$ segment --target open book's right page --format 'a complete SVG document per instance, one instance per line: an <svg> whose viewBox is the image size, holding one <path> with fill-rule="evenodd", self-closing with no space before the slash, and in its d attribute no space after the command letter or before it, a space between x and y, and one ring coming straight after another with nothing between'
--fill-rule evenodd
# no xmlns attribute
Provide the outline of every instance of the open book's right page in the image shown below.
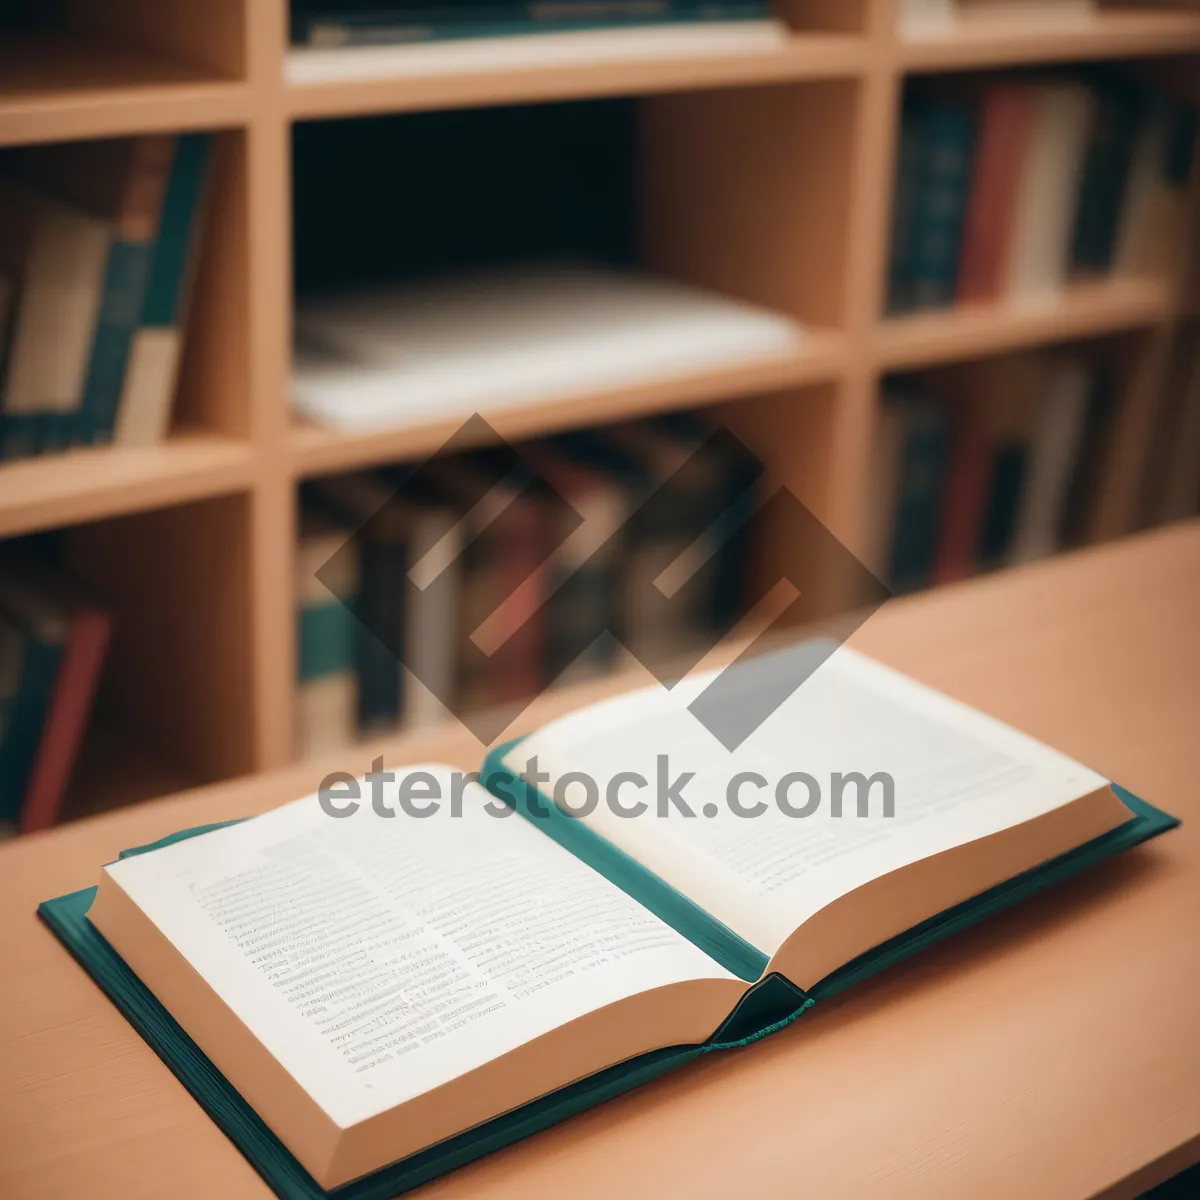
<svg viewBox="0 0 1200 1200"><path fill-rule="evenodd" d="M655 687L607 701L551 723L515 747L505 761L509 770L525 773L536 756L543 794L577 810L585 792L576 772L596 780L600 803L582 820L770 957L801 927L836 901L889 876L888 903L923 920L946 905L920 912L921 898L898 894L903 869L986 839L1008 846L1004 862L953 860L959 878L934 888L928 869L914 887L952 904L1002 880L986 879L986 870L1005 872L1023 852L1035 859L1015 866L1013 874L1071 847L1053 845L1054 839L1086 841L1130 818L1102 776L1027 736L842 646L735 751L729 752L686 707L717 677L713 673L682 681L671 692ZM1049 841L1030 837L1028 848L994 836L1006 830L1037 827L1057 827ZM737 703L737 686L753 688L764 659L743 666L729 701ZM870 924L882 937L906 929L882 914ZM1071 821L1047 817L1071 806ZM847 944L847 956L871 948ZM640 800L646 809L628 816Z"/></svg>

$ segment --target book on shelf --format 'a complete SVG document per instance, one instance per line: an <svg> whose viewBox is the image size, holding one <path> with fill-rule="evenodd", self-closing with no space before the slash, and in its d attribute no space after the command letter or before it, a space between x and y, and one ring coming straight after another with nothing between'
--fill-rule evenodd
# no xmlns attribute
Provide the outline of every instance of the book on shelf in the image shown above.
<svg viewBox="0 0 1200 1200"><path fill-rule="evenodd" d="M1163 276L1169 272L1169 246L1178 244L1195 124L1194 108L1151 91L1144 83L1101 70L1076 75L971 85L911 87L904 101L897 152L887 306L889 312L1009 299L1038 302L1054 298L1071 279L1126 275Z"/></svg>
<svg viewBox="0 0 1200 1200"><path fill-rule="evenodd" d="M11 460L37 454L44 444L58 446L63 429L73 424L83 398L97 317L101 307L105 268L114 236L111 223L79 207L32 188L20 181L0 180L0 268L17 281L18 293L4 376L0 424L0 459Z"/></svg>
<svg viewBox="0 0 1200 1200"><path fill-rule="evenodd" d="M893 186L891 218L891 240L888 267L888 311L903 312L913 307L912 284L912 248L915 243L914 228L919 208L923 168L925 112L924 107L906 95L901 111Z"/></svg>
<svg viewBox="0 0 1200 1200"><path fill-rule="evenodd" d="M629 422L605 431L615 445L635 460L651 487L632 519L632 545L624 624L630 649L641 662L667 661L709 644L714 626L712 607L721 575L719 554L715 553L715 525L727 501L721 458L705 451L703 440L688 439L654 422Z"/></svg>
<svg viewBox="0 0 1200 1200"><path fill-rule="evenodd" d="M402 665L405 652L407 590L405 576L409 561L410 511L394 497L394 490L379 476L360 472L312 481L305 496L312 507L343 529L358 547L357 588L336 597L352 613L357 679L356 730L364 736L394 730L403 718L405 693ZM329 580L336 585L352 582L347 578Z"/></svg>
<svg viewBox="0 0 1200 1200"><path fill-rule="evenodd" d="M0 396L3 396L3 389L16 309L18 283L16 273L11 271L0 270ZM0 408L0 423L4 420Z"/></svg>
<svg viewBox="0 0 1200 1200"><path fill-rule="evenodd" d="M1092 540L1093 518L1108 462L1114 446L1117 405L1117 385L1110 372L1102 371L1095 375L1088 395L1083 435L1078 454L1069 474L1059 526L1059 547L1073 547L1083 545Z"/></svg>
<svg viewBox="0 0 1200 1200"><path fill-rule="evenodd" d="M1124 275L1160 277L1169 271L1186 228L1188 187L1197 137L1197 111L1195 105L1158 93L1148 100L1133 152L1127 196L1119 224L1114 255L1114 269Z"/></svg>
<svg viewBox="0 0 1200 1200"><path fill-rule="evenodd" d="M43 903L38 912L282 1197L395 1195L702 1055L755 1042L888 966L1178 822L1061 753L848 649L807 641L737 667L723 682L731 701L762 686L761 673L817 668L736 752L725 751L686 708L715 678L701 673L667 691L657 685L582 709L489 753L476 783L434 762L326 796L344 818L331 817L316 794L246 821L177 834L99 867L99 886ZM626 820L668 755L675 803L713 811L704 821L657 817L655 803ZM619 780L618 807L579 805L581 777L601 791ZM853 765L876 773L843 795L835 773Z"/></svg>
<svg viewBox="0 0 1200 1200"><path fill-rule="evenodd" d="M530 466L506 446L433 461L424 471L431 487L463 520L457 643L460 649L456 688L462 711L507 710L536 696L544 681L543 666L547 615L544 605L548 587L551 521Z"/></svg>
<svg viewBox="0 0 1200 1200"><path fill-rule="evenodd" d="M944 407L953 430L939 524L933 583L951 582L1007 561L1012 546L1034 422L1046 386L1047 364L1042 355L1018 353L978 363L969 363L936 372L927 383Z"/></svg>
<svg viewBox="0 0 1200 1200"><path fill-rule="evenodd" d="M958 279L956 283L956 300L965 303L996 300L1004 291L1007 248L1010 244L1022 169L1028 151L1034 116L1034 89L1024 85L994 85L985 91L981 104L978 144L969 190Z"/></svg>
<svg viewBox="0 0 1200 1200"><path fill-rule="evenodd" d="M762 500L763 465L717 426L687 413L634 423L565 433L514 446L440 454L418 467L402 466L311 481L305 485L296 560L298 750L308 758L375 732L436 726L454 713L503 715L552 684L575 682L615 668L621 642L642 662L674 665L722 638L735 625L752 563L745 539L732 536Z"/></svg>
<svg viewBox="0 0 1200 1200"><path fill-rule="evenodd" d="M546 543L551 552L546 564L542 684L569 684L602 674L612 669L619 645L611 636L596 638L579 654L580 631L620 630L622 559L630 548L624 533L633 498L618 479L571 455L565 447L546 440L522 446L521 457L553 494L546 506Z"/></svg>
<svg viewBox="0 0 1200 1200"><path fill-rule="evenodd" d="M404 639L406 659L402 669L404 727L410 729L428 728L443 722L449 714L444 699L457 696L457 679L463 539L463 515L448 498L428 492L422 495L409 488L408 574ZM396 473L385 473L385 478L394 483Z"/></svg>
<svg viewBox="0 0 1200 1200"><path fill-rule="evenodd" d="M178 137L162 135L27 147L13 161L15 178L4 180L0 208L0 268L13 287L15 312L7 339L7 362L0 377L3 416L0 422L3 458L20 458L94 444L149 445L165 437L177 380L184 316L193 272L209 137L201 133Z"/></svg>
<svg viewBox="0 0 1200 1200"><path fill-rule="evenodd" d="M172 135L149 135L142 137L40 146L27 149L22 164L25 179L108 223L112 233L100 284L99 305L90 334L91 342L83 386L70 413L47 425L39 448L44 452L63 449L72 444L92 444L111 431L148 282L176 140Z"/></svg>
<svg viewBox="0 0 1200 1200"><path fill-rule="evenodd" d="M895 401L895 392L884 394L876 408L870 454L864 540L863 563L880 580L890 580L892 572L892 550L897 522L897 497L899 493L908 414L906 406Z"/></svg>
<svg viewBox="0 0 1200 1200"><path fill-rule="evenodd" d="M562 263L495 270L419 283L399 283L300 299L296 313L297 351L291 385L292 403L301 414L346 432L367 433L413 423L585 395L615 388L648 386L685 374L753 366L799 352L804 343L801 329L784 316L665 279L606 268Z"/></svg>
<svg viewBox="0 0 1200 1200"><path fill-rule="evenodd" d="M890 390L884 397L885 421L897 421L900 425L899 435L888 439L894 446L899 462L887 471L897 482L891 531L891 543L886 581L895 592L914 590L927 584L935 562L938 529L949 454L949 429L944 409L927 396L908 390Z"/></svg>
<svg viewBox="0 0 1200 1200"><path fill-rule="evenodd" d="M1086 426L1088 397L1095 385L1092 366L1079 354L1062 353L1048 357L1046 380L1039 390L1026 480L1015 525L1011 558L1013 562L1029 562L1049 555L1058 548L1062 518L1072 471L1079 458Z"/></svg>
<svg viewBox="0 0 1200 1200"><path fill-rule="evenodd" d="M1111 376L1079 352L1021 352L943 369L891 387L881 408L872 460L874 489L870 506L871 562L885 564L882 576L896 592L953 582L1001 565L1032 561L1086 538L1089 519L1105 467L1111 434Z"/></svg>
<svg viewBox="0 0 1200 1200"><path fill-rule="evenodd" d="M906 284L913 309L943 307L954 302L975 139L975 116L969 107L953 101L932 100L918 106L921 152L916 174L916 195L907 233L912 242L905 255L909 275Z"/></svg>
<svg viewBox="0 0 1200 1200"><path fill-rule="evenodd" d="M1090 275L1106 273L1113 267L1122 212L1125 208L1138 130L1143 121L1144 93L1140 88L1110 82L1097 88L1094 118L1087 147L1074 224L1071 267L1075 273Z"/></svg>
<svg viewBox="0 0 1200 1200"><path fill-rule="evenodd" d="M110 637L111 619L82 585L59 570L15 564L0 571L0 820L12 821L25 833L47 828L56 822L88 724Z"/></svg>
<svg viewBox="0 0 1200 1200"><path fill-rule="evenodd" d="M964 579L975 573L979 568L978 542L987 507L991 478L993 447L987 423L988 412L981 406L964 399L953 405L949 421L951 430L944 487L935 537L931 582L940 585Z"/></svg>
<svg viewBox="0 0 1200 1200"><path fill-rule="evenodd" d="M1191 517L1200 512L1200 358L1194 321L1183 325L1178 335L1160 404L1161 416L1141 499L1142 517L1145 525L1155 525Z"/></svg>
<svg viewBox="0 0 1200 1200"><path fill-rule="evenodd" d="M1021 171L1006 270L1006 293L1021 298L1051 295L1060 290L1067 278L1072 230L1093 109L1093 93L1082 85L1066 83L1040 86L1035 94L1029 149Z"/></svg>
<svg viewBox="0 0 1200 1200"><path fill-rule="evenodd" d="M771 13L765 0L530 0L526 3L514 3L510 0L473 0L469 3L420 4L374 3L333 4L328 0L304 0L291 6L290 40L293 45L322 50L418 43L447 39L470 39L704 22L729 22L766 19Z"/></svg>
<svg viewBox="0 0 1200 1200"><path fill-rule="evenodd" d="M354 531L308 504L301 509L295 561L295 593L297 632L297 669L295 750L301 758L316 757L353 746L357 739L358 699L358 665L354 606L359 596L360 574L357 547L351 539Z"/></svg>
<svg viewBox="0 0 1200 1200"><path fill-rule="evenodd" d="M184 134L177 138L137 326L133 333L126 371L115 410L96 425L95 440L130 446L154 445L167 435L182 359L186 324L204 231L205 201L211 176L212 138L205 134Z"/></svg>

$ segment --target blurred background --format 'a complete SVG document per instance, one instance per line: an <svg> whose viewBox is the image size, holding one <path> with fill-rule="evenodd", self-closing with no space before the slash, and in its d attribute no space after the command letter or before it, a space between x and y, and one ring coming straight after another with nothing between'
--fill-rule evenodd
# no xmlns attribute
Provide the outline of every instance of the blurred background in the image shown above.
<svg viewBox="0 0 1200 1200"><path fill-rule="evenodd" d="M4 5L0 19L0 822L7 835L455 720L435 693L461 712L503 705L617 669L622 653L612 637L573 658L574 631L601 622L625 640L690 653L786 568L794 529L761 519L748 542L728 530L786 487L894 593L922 592L1189 517L1200 511L1200 353L1196 240L1200 4L1063 0L313 0L42 0ZM455 648L514 591L522 596L515 632L483 668ZM667 620L637 601L663 560L694 558L686 603ZM452 601L420 603L404 575L439 547ZM594 536L576 539L533 476L566 499ZM393 501L410 468L437 455L436 472ZM385 628L423 684L353 614Z"/></svg>

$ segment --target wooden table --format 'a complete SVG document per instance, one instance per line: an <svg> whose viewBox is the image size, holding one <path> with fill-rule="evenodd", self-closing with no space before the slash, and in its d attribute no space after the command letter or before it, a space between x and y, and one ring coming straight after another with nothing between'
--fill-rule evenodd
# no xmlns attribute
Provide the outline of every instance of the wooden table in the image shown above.
<svg viewBox="0 0 1200 1200"><path fill-rule="evenodd" d="M716 1056L427 1186L421 1197L639 1196L938 1197L1130 1196L1200 1158L1200 795L1196 786L1200 714L1200 522L888 606L854 640L861 649L1041 737L1186 820L1182 828L823 1005L786 1031L744 1051ZM0 1198L264 1198L258 1176L33 915L38 900L89 884L117 850L193 824L254 812L301 795L329 768L317 765L194 792L30 838L0 852ZM432 757L474 766L479 751L468 736L450 734L398 743L388 765Z"/></svg>

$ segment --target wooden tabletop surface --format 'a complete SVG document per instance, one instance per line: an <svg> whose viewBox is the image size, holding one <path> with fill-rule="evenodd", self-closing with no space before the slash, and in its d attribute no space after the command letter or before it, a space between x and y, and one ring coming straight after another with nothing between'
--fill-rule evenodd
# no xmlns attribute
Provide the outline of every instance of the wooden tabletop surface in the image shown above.
<svg viewBox="0 0 1200 1200"><path fill-rule="evenodd" d="M745 1050L717 1055L429 1185L421 1200L631 1196L942 1197L1130 1196L1200 1158L1200 797L1196 784L1200 733L1200 522L888 605L853 640L860 649L1030 732L1185 819L1181 828L816 1008L790 1029ZM4 1200L267 1197L259 1177L33 915L39 900L91 884L116 851L187 826L262 810L310 791L328 766L319 764L194 792L34 836L0 848L0 1195ZM477 765L480 749L467 734L395 741L389 766L424 758Z"/></svg>

